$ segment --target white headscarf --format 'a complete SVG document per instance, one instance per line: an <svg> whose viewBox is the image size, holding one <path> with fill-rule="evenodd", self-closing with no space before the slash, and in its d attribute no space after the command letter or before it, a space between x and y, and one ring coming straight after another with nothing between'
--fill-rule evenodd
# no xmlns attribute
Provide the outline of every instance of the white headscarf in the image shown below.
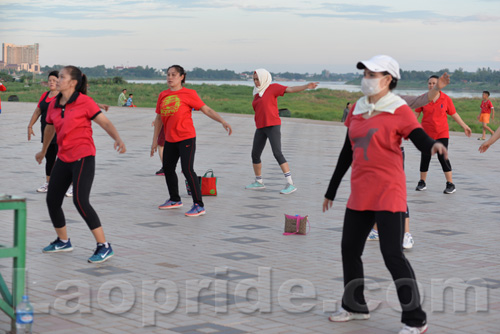
<svg viewBox="0 0 500 334"><path fill-rule="evenodd" d="M254 95L259 94L260 97L262 97L264 93L271 83L272 82L272 78L271 73L264 69L258 69L254 71L257 75L260 83L260 87L254 87L253 94Z"/></svg>
<svg viewBox="0 0 500 334"><path fill-rule="evenodd" d="M367 111L370 116L373 111L386 112L394 114L395 110L406 103L403 99L391 92L390 92L378 100L375 104L369 103L367 96L361 97L356 103L353 115L365 114Z"/></svg>

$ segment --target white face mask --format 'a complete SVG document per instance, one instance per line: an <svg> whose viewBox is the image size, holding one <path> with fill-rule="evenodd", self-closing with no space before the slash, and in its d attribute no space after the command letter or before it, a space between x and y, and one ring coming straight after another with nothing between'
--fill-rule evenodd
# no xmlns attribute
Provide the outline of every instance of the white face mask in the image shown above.
<svg viewBox="0 0 500 334"><path fill-rule="evenodd" d="M383 77L379 78L370 79L362 78L361 85L361 89L362 93L366 96L372 96L377 94L381 92L383 90L380 86L380 81Z"/></svg>

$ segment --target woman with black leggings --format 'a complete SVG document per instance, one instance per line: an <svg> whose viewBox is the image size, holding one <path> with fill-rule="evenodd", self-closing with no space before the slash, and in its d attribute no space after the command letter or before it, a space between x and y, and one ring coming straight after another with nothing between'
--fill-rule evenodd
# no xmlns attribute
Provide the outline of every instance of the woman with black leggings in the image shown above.
<svg viewBox="0 0 500 334"><path fill-rule="evenodd" d="M104 262L114 255L111 245L107 242L98 216L89 201L89 197L95 172L95 158L96 150L92 136L92 120L102 127L115 141L114 148L120 153L126 153L126 148L115 127L102 113L98 105L87 94L87 77L77 68L73 66L66 66L60 71L57 88L60 92L50 104L48 108L46 120L47 124L44 133L44 142L42 151L36 154L37 163L41 164L53 137L57 133L58 151L58 157L53 168L46 200L50 217L57 234L57 239L42 250L44 253L65 252L74 250L67 233L65 217L62 208L65 193L72 182L74 187L73 203L93 234L97 243L97 247L93 255L89 258L87 262L96 263Z"/></svg>
<svg viewBox="0 0 500 334"><path fill-rule="evenodd" d="M341 309L329 317L329 321L338 322L369 319L370 315L364 296L364 272L361 258L367 237L375 222L378 223L381 250L385 263L395 282L400 303L403 311L401 321L405 324L399 334L419 334L427 331L426 314L422 309L415 274L402 249L406 204L406 183L400 146L403 138L409 138L421 152L447 154L446 148L442 144L431 139L423 130L410 108L403 99L392 93L400 76L398 63L392 58L387 56L376 56L371 59L357 63L357 69L363 69L362 90L365 96L358 100L349 114L345 123L348 128L347 136L323 203L323 212L331 207L342 178L351 166L351 192L345 213L341 246L344 277L344 292Z"/></svg>

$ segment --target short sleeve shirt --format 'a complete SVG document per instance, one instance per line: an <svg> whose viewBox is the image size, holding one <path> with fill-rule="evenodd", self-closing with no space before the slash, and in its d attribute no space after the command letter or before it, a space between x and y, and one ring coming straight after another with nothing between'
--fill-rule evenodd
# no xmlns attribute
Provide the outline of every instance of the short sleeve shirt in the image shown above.
<svg viewBox="0 0 500 334"><path fill-rule="evenodd" d="M481 113L491 114L491 110L493 107L492 102L489 100L484 101L484 99L481 103Z"/></svg>
<svg viewBox="0 0 500 334"><path fill-rule="evenodd" d="M255 113L255 122L258 129L265 127L273 126L277 125L281 125L281 120L279 116L279 112L278 108L277 99L279 96L283 96L287 87L279 84L271 84L265 91L262 97L258 94L255 95L252 103Z"/></svg>
<svg viewBox="0 0 500 334"><path fill-rule="evenodd" d="M406 179L403 167L402 153L400 147L402 139L407 139L412 131L421 127L409 105L403 105L395 110L394 114L384 112L366 119L361 115L353 115L354 106L350 112L345 123L348 128L353 154L351 177L351 193L347 205L349 209L361 211L369 210L376 211L406 212Z"/></svg>
<svg viewBox="0 0 500 334"><path fill-rule="evenodd" d="M53 124L57 135L58 153L58 158L67 163L73 162L85 157L96 155L96 150L92 136L93 134L91 121L101 112L98 106L90 96L76 92L64 107L58 104L61 94L58 95L49 105L46 118L47 124ZM62 117L62 111L64 108L64 117Z"/></svg>
<svg viewBox="0 0 500 334"><path fill-rule="evenodd" d="M196 134L192 117L192 109L198 110L205 105L195 90L189 89L184 87L176 91L166 90L161 92L158 98L156 109L156 113L160 115L163 123L166 141L173 143L196 137Z"/></svg>
<svg viewBox="0 0 500 334"><path fill-rule="evenodd" d="M431 102L426 105L415 110L418 113L424 112L421 123L424 130L432 139L449 138L449 129L447 116L455 114L456 110L450 97L442 92L441 92L439 98L435 102Z"/></svg>

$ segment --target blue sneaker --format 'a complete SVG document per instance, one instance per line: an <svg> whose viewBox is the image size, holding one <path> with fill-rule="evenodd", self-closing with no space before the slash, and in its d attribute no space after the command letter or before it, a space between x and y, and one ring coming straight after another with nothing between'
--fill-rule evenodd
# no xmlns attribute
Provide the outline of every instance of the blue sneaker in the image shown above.
<svg viewBox="0 0 500 334"><path fill-rule="evenodd" d="M284 194L287 195L292 193L296 191L298 189L295 186L289 183L288 182L284 189L283 188L280 192L280 194Z"/></svg>
<svg viewBox="0 0 500 334"><path fill-rule="evenodd" d="M114 253L111 247L111 243L108 243L108 248L106 248L105 244L97 243L97 247L94 253L88 260L89 263L101 263L107 260L113 256L114 256Z"/></svg>
<svg viewBox="0 0 500 334"><path fill-rule="evenodd" d="M255 181L255 182L251 184L246 186L245 189L256 190L262 190L266 188L264 184L257 181Z"/></svg>
<svg viewBox="0 0 500 334"><path fill-rule="evenodd" d="M184 214L189 217L194 217L198 216L203 215L206 213L205 209L198 204L195 203L189 211Z"/></svg>
<svg viewBox="0 0 500 334"><path fill-rule="evenodd" d="M161 210L173 209L182 207L183 205L181 201L175 202L176 201L167 200L165 203L157 207Z"/></svg>
<svg viewBox="0 0 500 334"><path fill-rule="evenodd" d="M367 238L368 241L377 241L379 240L379 236L378 231L372 228L370 232L368 237Z"/></svg>
<svg viewBox="0 0 500 334"><path fill-rule="evenodd" d="M69 239L67 243L62 242L58 237L57 239L44 248L43 248L42 252L45 253L68 252L74 250Z"/></svg>

